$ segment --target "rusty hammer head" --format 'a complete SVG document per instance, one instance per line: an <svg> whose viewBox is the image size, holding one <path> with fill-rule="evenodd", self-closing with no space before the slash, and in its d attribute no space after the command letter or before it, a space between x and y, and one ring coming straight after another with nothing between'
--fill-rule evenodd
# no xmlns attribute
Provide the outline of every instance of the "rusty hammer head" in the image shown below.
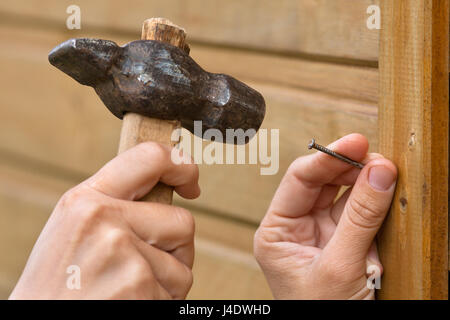
<svg viewBox="0 0 450 320"><path fill-rule="evenodd" d="M204 70L182 49L160 41L142 40L131 42L121 47L112 41L82 38L68 40L54 48L49 55L50 63L84 85L92 86L110 111L116 116L122 119L125 113L131 112L154 118L169 120L179 120L184 127L193 133L194 121L201 120L203 131L212 128L218 129L225 137L226 129L259 129L265 114L265 103L262 95L245 84L228 75L210 73Z"/></svg>

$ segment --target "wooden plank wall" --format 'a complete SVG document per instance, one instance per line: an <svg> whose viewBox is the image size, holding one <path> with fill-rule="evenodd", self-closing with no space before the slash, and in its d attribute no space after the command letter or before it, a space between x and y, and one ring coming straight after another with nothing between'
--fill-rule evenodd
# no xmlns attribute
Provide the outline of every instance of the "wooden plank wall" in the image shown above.
<svg viewBox="0 0 450 320"><path fill-rule="evenodd" d="M251 254L253 235L287 166L297 157L306 153L306 145L312 137L325 144L350 132L361 132L367 136L371 144L371 151L377 151L378 56L379 31L366 28L367 6L379 3L374 0L353 0L351 6L344 0L309 0L149 1L76 1L81 9L81 30L68 30L65 25L66 9L73 1L32 0L25 2L0 2L0 76L2 125L0 135L0 297L6 298L18 277L34 242L59 196L67 189L93 173L116 154L121 122L108 112L91 88L83 87L48 64L47 54L56 44L72 37L96 37L114 40L120 44L139 38L141 23L148 17L163 16L186 28L192 49L191 56L207 70L233 75L260 90L266 99L267 115L262 127L280 129L280 170L275 176L260 176L260 165L200 165L202 194L198 200L188 201L176 198L175 202L192 210L197 222L197 258L194 270L194 286L189 298L271 298L270 292Z"/></svg>

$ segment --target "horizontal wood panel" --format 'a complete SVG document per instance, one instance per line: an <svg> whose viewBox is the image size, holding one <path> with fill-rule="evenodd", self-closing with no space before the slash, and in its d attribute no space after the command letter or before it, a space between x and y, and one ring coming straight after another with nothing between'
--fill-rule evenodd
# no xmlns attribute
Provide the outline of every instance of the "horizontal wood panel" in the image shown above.
<svg viewBox="0 0 450 320"><path fill-rule="evenodd" d="M27 158L69 171L81 179L93 173L116 154L121 122L110 114L91 88L83 87L48 64L46 56L52 46L66 38L63 34L54 35L36 31L31 38L22 33L26 40L16 37L10 37L11 41L0 51L0 62L2 66L2 76L0 83L5 92L0 108L4 121L0 129L0 152ZM260 165L200 165L203 194L193 202L196 206L242 218L255 223L259 222L283 173L291 161L307 152L306 145L313 136L324 145L350 132L361 132L369 138L372 152L376 150L376 106L369 102L363 102L311 91L289 89L256 82L249 82L265 96L267 107L267 115L262 127L280 129L279 174L272 176L260 176ZM204 58L213 67L213 58ZM241 80L247 81L243 72ZM315 83L321 82L319 75ZM187 204L178 199L178 203Z"/></svg>
<svg viewBox="0 0 450 320"><path fill-rule="evenodd" d="M271 299L272 295L263 275L256 263L251 254L244 254L236 250L231 250L215 243L200 240L196 242L196 260L194 264L194 281L192 289L187 297L190 299Z"/></svg>
<svg viewBox="0 0 450 320"><path fill-rule="evenodd" d="M214 217L210 217L206 212L193 212L196 222L196 260L194 268L194 284L189 298L226 299L262 299L271 297L267 284L252 255L252 239L256 227L248 226ZM0 298L7 298L22 271L32 247L59 197L72 185L71 181L62 180L37 173L29 168L16 167L8 163L0 162L0 253Z"/></svg>
<svg viewBox="0 0 450 320"><path fill-rule="evenodd" d="M2 123L0 130L3 140L0 144L0 150L8 150L16 152L19 156L28 157L76 172L82 177L101 167L109 159L117 153L121 121L112 115L105 107L92 88L83 87L49 64L47 56L52 47L68 38L63 34L52 34L51 38L46 32L33 31L33 36L28 29L20 34L25 38L16 37L19 33L13 33L13 29L7 28L1 37L9 42L0 51L0 63L2 71L1 83L5 94L1 97ZM59 94L65 95L63 101L58 98ZM59 148L62 144L66 145L65 151ZM89 128L95 128L94 132Z"/></svg>
<svg viewBox="0 0 450 320"><path fill-rule="evenodd" d="M378 102L378 72L377 68L351 66L308 60L292 57L283 57L277 55L236 49L224 48L194 44L191 48L190 56L206 70L212 72L229 74L239 79L243 78L252 81L302 89L354 99L372 102ZM0 24L0 36L3 40L0 45L5 56L15 56L19 59L39 61L44 61L47 54L57 44L72 37L94 37L111 39L122 45L133 40L132 37L117 36L117 34L107 33L101 31L91 32L80 31L75 33L67 31L56 31L44 29L37 29L30 25L14 26Z"/></svg>
<svg viewBox="0 0 450 320"><path fill-rule="evenodd" d="M31 250L60 195L70 187L71 183L31 173L19 168L10 167L2 161L0 165L0 250L0 292L0 299L7 299L22 272Z"/></svg>
<svg viewBox="0 0 450 320"><path fill-rule="evenodd" d="M205 69L211 72L226 73L239 79L244 78L255 82L268 83L285 87L296 88L354 99L378 103L378 68L360 67L293 58L240 50L194 45L191 51L191 56Z"/></svg>
<svg viewBox="0 0 450 320"><path fill-rule="evenodd" d="M186 28L190 39L204 42L271 50L297 52L305 54L373 61L377 61L379 30L368 30L366 23L369 16L366 12L369 5L378 4L378 0L362 0L349 2L348 0L278 0L230 0L226 1L214 0L210 1L194 0L170 0L164 1L154 0L140 1L136 0L112 2L104 0L100 1L81 0L76 3L81 9L81 27L85 29L91 27L105 27L139 35L141 24L145 19L155 16L163 16ZM68 16L66 9L73 1L32 0L28 1L0 2L0 12L4 15L13 14L29 18L48 19L55 21L57 26L63 31L66 27L65 22Z"/></svg>

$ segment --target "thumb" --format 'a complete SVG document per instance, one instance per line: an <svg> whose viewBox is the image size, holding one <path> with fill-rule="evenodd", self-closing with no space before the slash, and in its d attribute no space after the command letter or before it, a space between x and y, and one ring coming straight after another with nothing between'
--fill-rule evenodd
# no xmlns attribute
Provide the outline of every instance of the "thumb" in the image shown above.
<svg viewBox="0 0 450 320"><path fill-rule="evenodd" d="M325 248L323 254L326 256L331 255L331 261L339 261L346 265L360 262L364 263L368 252L376 234L380 227L388 211L394 194L397 175L397 170L394 164L390 161L384 158L374 160L365 165L358 178L346 203L334 234Z"/></svg>

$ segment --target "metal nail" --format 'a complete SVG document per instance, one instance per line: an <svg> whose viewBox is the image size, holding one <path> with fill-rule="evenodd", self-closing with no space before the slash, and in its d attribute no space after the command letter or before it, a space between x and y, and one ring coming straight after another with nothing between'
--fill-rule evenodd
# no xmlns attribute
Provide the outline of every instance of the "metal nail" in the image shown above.
<svg viewBox="0 0 450 320"><path fill-rule="evenodd" d="M314 138L312 139L308 146L308 149L315 149L319 151L323 152L338 159L354 166L360 169L361 169L365 166L364 165L340 154L329 149L323 146L316 143Z"/></svg>

